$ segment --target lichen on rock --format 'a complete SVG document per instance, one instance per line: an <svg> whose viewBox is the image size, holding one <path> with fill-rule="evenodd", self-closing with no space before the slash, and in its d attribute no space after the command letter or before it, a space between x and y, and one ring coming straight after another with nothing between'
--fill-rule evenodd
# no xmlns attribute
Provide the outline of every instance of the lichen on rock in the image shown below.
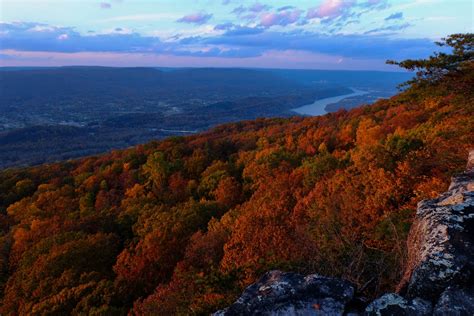
<svg viewBox="0 0 474 316"><path fill-rule="evenodd" d="M408 316L415 315L423 316L432 314L432 304L428 301L421 299L417 298L413 299L406 299L399 295L394 293L390 293L384 295L370 303L367 307L365 311L365 315L378 315L398 315L402 316L404 315Z"/></svg>
<svg viewBox="0 0 474 316"><path fill-rule="evenodd" d="M465 316L473 315L474 311L474 289L461 289L450 287L443 292L441 296L434 309L433 315L439 316L450 315L456 316L460 316L467 315Z"/></svg>
<svg viewBox="0 0 474 316"><path fill-rule="evenodd" d="M246 288L241 297L232 305L226 309L213 314L230 316L237 315L343 315L347 304L354 298L355 288L350 282L335 278L322 277L316 274L305 276L295 273L284 272L276 270L268 272L256 283Z"/></svg>
<svg viewBox="0 0 474 316"><path fill-rule="evenodd" d="M448 191L436 199L419 202L417 213L408 239L409 257L409 263L404 276L398 288L399 292L409 297L422 297L428 299L436 299L447 287L455 285L468 285L474 275L474 161L474 155L472 151L469 156L468 171L454 177Z"/></svg>

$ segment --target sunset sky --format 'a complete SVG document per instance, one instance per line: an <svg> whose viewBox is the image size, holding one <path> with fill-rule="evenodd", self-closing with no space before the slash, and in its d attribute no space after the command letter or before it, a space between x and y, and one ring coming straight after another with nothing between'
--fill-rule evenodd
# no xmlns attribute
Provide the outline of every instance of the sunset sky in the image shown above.
<svg viewBox="0 0 474 316"><path fill-rule="evenodd" d="M474 32L472 0L346 0L301 0L297 1L279 0L268 1L206 0L81 0L0 0L0 66L45 66L78 65L186 67L253 67L327 69L392 69L383 63L387 59L404 59L410 57L424 57L434 50L432 42L452 33Z"/></svg>

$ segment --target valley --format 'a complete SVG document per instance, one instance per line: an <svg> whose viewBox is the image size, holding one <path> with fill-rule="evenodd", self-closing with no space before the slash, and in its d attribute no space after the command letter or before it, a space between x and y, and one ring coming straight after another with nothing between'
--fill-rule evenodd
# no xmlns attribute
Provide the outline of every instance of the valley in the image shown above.
<svg viewBox="0 0 474 316"><path fill-rule="evenodd" d="M330 97L329 112L337 111L339 107L348 109L361 104L370 104L378 98L389 97L397 92L397 85L410 78L411 74L382 72L237 69L176 69L85 67L62 67L58 68L0 69L0 168L34 165L80 157L128 147L155 139L160 139L171 136L181 136L203 131L220 124L264 117L289 117L295 115L319 115L326 112L293 112L294 109L311 103L316 104ZM370 94L352 94L352 87L370 92Z"/></svg>

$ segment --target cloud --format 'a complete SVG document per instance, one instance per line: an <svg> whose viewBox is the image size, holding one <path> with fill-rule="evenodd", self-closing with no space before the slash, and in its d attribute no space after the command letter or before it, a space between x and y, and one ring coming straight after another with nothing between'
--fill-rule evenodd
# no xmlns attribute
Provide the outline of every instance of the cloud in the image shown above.
<svg viewBox="0 0 474 316"><path fill-rule="evenodd" d="M263 4L256 2L256 3L248 7L247 10L253 12L257 13L270 9L270 6L265 4Z"/></svg>
<svg viewBox="0 0 474 316"><path fill-rule="evenodd" d="M200 25L205 23L211 19L213 15L212 14L208 14L204 12L198 12L196 13L191 14L181 17L183 18L178 19L177 22L184 23L196 24Z"/></svg>
<svg viewBox="0 0 474 316"><path fill-rule="evenodd" d="M395 25L389 26L372 29L368 31L367 31L363 34L369 34L386 32L388 31L390 32L399 31L407 28L413 25L409 23L403 23L405 24Z"/></svg>
<svg viewBox="0 0 474 316"><path fill-rule="evenodd" d="M291 5L287 5L289 6L284 6L277 9L277 11L284 11L294 9L296 9L296 7Z"/></svg>
<svg viewBox="0 0 474 316"><path fill-rule="evenodd" d="M231 12L232 13L240 16L241 15L245 13L249 13L248 16L252 16L256 17L261 13L270 9L272 7L271 6L257 2L255 2L255 3L251 5L246 7L242 5L239 6L233 9Z"/></svg>
<svg viewBox="0 0 474 316"><path fill-rule="evenodd" d="M310 8L309 8L305 17L309 20L319 18L324 24L329 24L337 20L347 20L351 18L355 18L359 19L363 14L376 10L382 10L389 7L388 0L369 0L362 2L355 0L324 0L319 6Z"/></svg>
<svg viewBox="0 0 474 316"><path fill-rule="evenodd" d="M69 35L64 33L64 34L59 35L57 38L59 40L67 40L69 37Z"/></svg>
<svg viewBox="0 0 474 316"><path fill-rule="evenodd" d="M241 20L245 20L253 23L257 23L261 26L267 28L276 25L285 26L296 22L301 18L302 11L293 6L286 6L280 7L275 10L270 10L271 6L257 2L252 5L245 7L241 5L233 9L231 13L236 14Z"/></svg>
<svg viewBox="0 0 474 316"><path fill-rule="evenodd" d="M226 22L226 23L219 24L214 27L214 30L225 31L230 29L234 27L236 25L230 22Z"/></svg>
<svg viewBox="0 0 474 316"><path fill-rule="evenodd" d="M14 56L13 56L9 54L0 53L0 60L10 60L15 59Z"/></svg>
<svg viewBox="0 0 474 316"><path fill-rule="evenodd" d="M10 50L0 51L0 65L5 66L64 66L79 65L116 66L155 67L159 66L176 67L227 67L275 68L276 64L279 68L335 69L345 69L362 70L366 69L393 70L393 68L385 65L384 60L362 59L357 60L349 59L342 59L338 57L292 50L282 51L268 51L260 56L250 57L244 59L221 57L175 56L167 54L139 53L141 54L129 53L101 52L61 53L39 52L22 52Z"/></svg>
<svg viewBox="0 0 474 316"><path fill-rule="evenodd" d="M39 23L25 22L16 22L12 23L0 23L0 29L5 30L5 34L0 35L0 45L2 49L8 49L34 51L80 52L85 51L112 51L123 52L146 51L158 51L166 49L166 45L161 42L159 38L143 36L135 33L127 34L116 33L104 34L88 33L88 35L83 35L69 27L59 27Z"/></svg>
<svg viewBox="0 0 474 316"><path fill-rule="evenodd" d="M237 25L232 23L222 23L224 24L215 25L214 30L221 31L225 31L224 35L227 36L236 36L247 35L256 34L264 32L264 28L258 27L253 27Z"/></svg>
<svg viewBox="0 0 474 316"><path fill-rule="evenodd" d="M213 46L209 46L211 47L206 47L199 49L191 51L183 49L184 50L177 50L172 53L173 56L184 56L203 57L210 58L208 57L231 58L248 58L261 56L260 52L253 49L243 48L224 48Z"/></svg>
<svg viewBox="0 0 474 316"><path fill-rule="evenodd" d="M234 47L202 43L198 45L193 44L198 41L192 37L175 42L162 42L159 37L143 36L137 33L131 33L125 28L115 28L109 33L90 33L83 35L71 28L50 26L45 24L16 22L12 23L0 23L0 29L5 30L0 36L0 50L51 52L71 53L94 52L141 53L167 54L177 56L221 57L230 58L244 58L260 55L260 51L244 47ZM234 25L225 30L229 36L236 36L240 34L255 34L263 31Z"/></svg>
<svg viewBox="0 0 474 316"><path fill-rule="evenodd" d="M369 34L340 35L342 34L328 35L304 31L282 32L267 31L255 34L244 35L236 37L224 34L220 36L216 36L207 38L201 38L197 37L187 43L196 45L200 44L225 45L230 45L233 47L244 47L251 48L262 54L266 51L273 50L293 50L304 51L321 54L336 55L349 58L359 58L400 59L425 57L429 55L435 47L430 39L411 39L393 38L382 34L378 34L379 30L374 30Z"/></svg>
<svg viewBox="0 0 474 316"><path fill-rule="evenodd" d="M398 13L394 13L384 19L386 21L390 20L394 20L403 19L403 13L401 12L396 12Z"/></svg>
<svg viewBox="0 0 474 316"><path fill-rule="evenodd" d="M240 15L246 12L248 10L243 6L241 5L237 7L232 10L231 13L238 15Z"/></svg>
<svg viewBox="0 0 474 316"><path fill-rule="evenodd" d="M296 30L285 32L262 26L249 26L230 23L219 24L212 28L210 33L185 37L177 37L163 42L158 36L145 36L120 27L115 28L106 33L90 33L82 34L69 27L60 27L37 23L24 22L0 23L0 50L31 51L57 53L82 53L107 52L133 54L164 54L174 56L185 56L231 58L252 58L264 55L271 51L275 52L294 51L305 52L316 55L320 54L336 56L345 60L354 59L401 59L427 57L435 47L429 39L404 39L387 35L387 34L411 26L408 24L386 26L372 29L365 34L344 35L340 34L329 35L310 31Z"/></svg>
<svg viewBox="0 0 474 316"><path fill-rule="evenodd" d="M368 1L359 4L358 6L362 7L363 8L368 8L372 9L381 10L390 7L390 6L387 0L366 0Z"/></svg>
<svg viewBox="0 0 474 316"><path fill-rule="evenodd" d="M101 2L100 4L100 8L103 9L109 9L113 6L109 3L105 2Z"/></svg>
<svg viewBox="0 0 474 316"><path fill-rule="evenodd" d="M260 21L260 25L266 27L270 27L276 25L284 26L295 23L300 19L302 11L297 9L292 9L288 8L290 9L279 10L276 12L270 12L262 14Z"/></svg>
<svg viewBox="0 0 474 316"><path fill-rule="evenodd" d="M308 10L307 17L308 19L319 18L335 18L347 14L350 10L357 2L354 0L325 0L317 7L311 8Z"/></svg>

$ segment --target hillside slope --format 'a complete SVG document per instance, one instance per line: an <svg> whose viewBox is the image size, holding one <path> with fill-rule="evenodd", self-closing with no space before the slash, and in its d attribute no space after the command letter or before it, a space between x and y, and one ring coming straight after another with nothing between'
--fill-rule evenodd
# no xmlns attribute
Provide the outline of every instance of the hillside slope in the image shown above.
<svg viewBox="0 0 474 316"><path fill-rule="evenodd" d="M474 216L474 150L470 152L466 171L453 177L449 190L437 198L420 202L417 209L416 216L407 241L409 248L408 262L402 282L398 286L398 293L387 293L371 302L357 292L357 288L349 282L335 278L330 278L315 274L304 276L294 273L275 270L267 273L256 283L248 287L235 303L223 310L216 312L214 316L251 315L414 315L471 315L474 310L474 289L473 285L474 267L474 247L473 242Z"/></svg>
<svg viewBox="0 0 474 316"><path fill-rule="evenodd" d="M406 238L415 215L417 202L446 190L452 175L464 169L466 155L474 145L474 119L473 66L430 84L415 84L408 90L389 100L382 100L373 105L311 118L263 119L225 125L195 136L172 138L101 156L25 169L7 170L0 173L1 313L11 315L67 314L112 315L134 314L141 315L208 314L231 304L240 294L243 288L256 280L266 271L277 268L303 273L315 273L346 278L366 296L373 297L383 292L393 291L407 262Z"/></svg>

